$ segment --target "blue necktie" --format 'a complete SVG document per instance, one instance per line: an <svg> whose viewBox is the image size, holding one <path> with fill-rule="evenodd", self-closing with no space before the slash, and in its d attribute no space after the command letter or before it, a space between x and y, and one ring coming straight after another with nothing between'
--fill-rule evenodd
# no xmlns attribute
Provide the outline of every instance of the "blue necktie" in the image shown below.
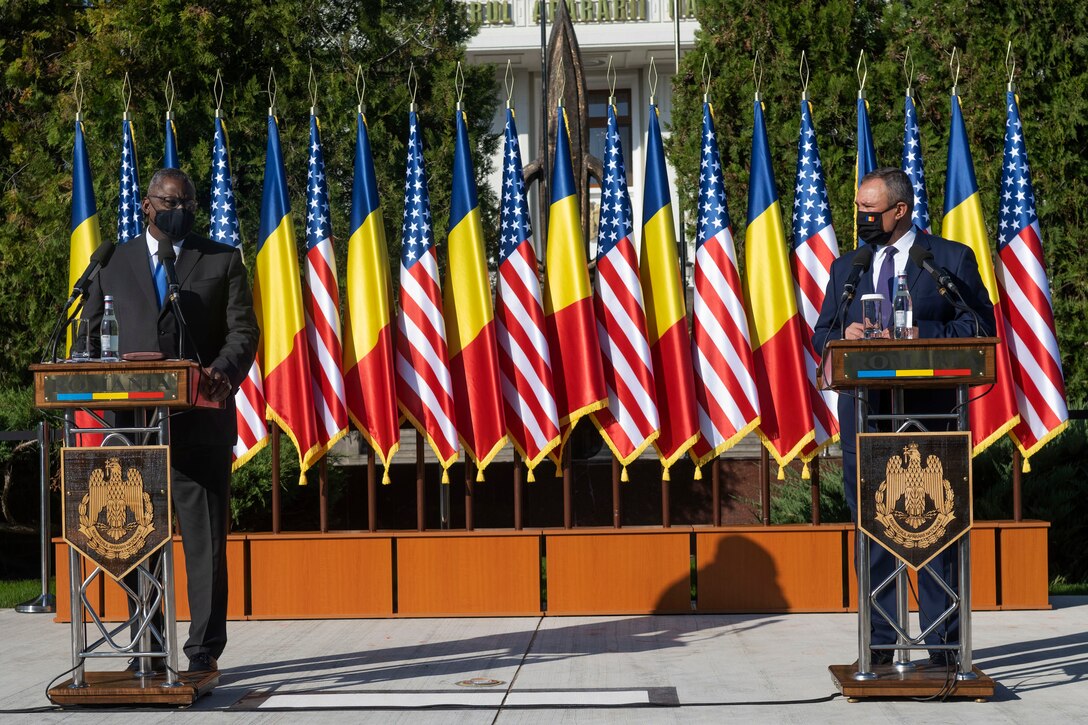
<svg viewBox="0 0 1088 725"><path fill-rule="evenodd" d="M154 280L160 309L162 308L166 297L167 285L167 281L164 266L155 254L156 258L156 263L154 271Z"/></svg>
<svg viewBox="0 0 1088 725"><path fill-rule="evenodd" d="M882 308L882 325L887 329L892 313L892 301L894 293L893 285L895 278L895 263L893 258L897 250L894 246L888 246L878 272L875 289L885 299Z"/></svg>

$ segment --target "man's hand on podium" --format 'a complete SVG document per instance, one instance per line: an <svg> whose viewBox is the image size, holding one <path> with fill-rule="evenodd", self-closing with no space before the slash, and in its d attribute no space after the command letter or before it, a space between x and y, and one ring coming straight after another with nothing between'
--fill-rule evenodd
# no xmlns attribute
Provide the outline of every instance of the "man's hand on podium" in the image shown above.
<svg viewBox="0 0 1088 725"><path fill-rule="evenodd" d="M225 374L221 371L213 367L205 367L203 370L204 374L201 378L201 385L203 389L203 395L210 400L214 402L221 402L227 399L231 392L231 385Z"/></svg>

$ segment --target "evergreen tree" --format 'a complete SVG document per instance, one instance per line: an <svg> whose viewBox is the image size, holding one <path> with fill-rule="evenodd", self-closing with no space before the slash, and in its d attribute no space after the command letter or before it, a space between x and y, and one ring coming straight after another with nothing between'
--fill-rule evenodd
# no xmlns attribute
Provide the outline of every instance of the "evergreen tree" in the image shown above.
<svg viewBox="0 0 1088 725"><path fill-rule="evenodd" d="M852 229L856 138L855 104L859 82L856 69L860 51L865 50L868 70L865 89L879 164L899 166L903 131L904 58L908 47L914 62L913 91L918 104L933 230L940 233L954 65L948 66L953 48L957 48L958 85L989 235L995 244L1004 127L1007 43L1011 40L1021 107L1055 309L1058 336L1071 406L1083 405L1088 395L1088 358L1078 353L1088 344L1088 255L1082 254L1088 179L1088 102L1082 90L1088 86L1088 7L1076 0L1007 0L1003 3L847 0L800 4L786 0L706 0L699 5L695 48L684 56L675 82L672 133L667 149L680 177L684 207L691 210L697 190L704 55L713 74L710 95L715 107L727 189L734 206L735 237L742 244L746 215L737 207L746 198L752 122L753 56L758 49L764 67L761 87L778 186L786 220L791 207L801 84L797 69L804 49L812 73L809 87L836 229L843 250L853 248Z"/></svg>
<svg viewBox="0 0 1088 725"><path fill-rule="evenodd" d="M419 83L416 100L424 129L436 230L445 231L453 150L456 66L473 31L460 4L452 0L385 0L378 2L275 0L258 4L247 0L143 0L71 3L67 0L9 0L0 27L0 61L4 69L0 98L0 176L3 180L4 221L0 234L0 386L27 384L26 365L37 360L67 283L73 129L76 108L72 90L77 71L87 92L82 106L103 238L110 238L115 227L123 80L127 72L133 89L129 111L134 121L141 178L144 184L163 161L166 74L172 73L180 163L198 189L197 230L206 229L215 77L221 71L224 87L222 110L228 126L237 200L246 254L251 263L255 249L263 176L270 69L276 74L276 106L299 239L305 239L301 214L307 174L310 67L314 74L340 266L346 264L354 154L357 68L361 65L366 84L365 102L392 261L399 259L409 67L414 66ZM474 165L480 182L487 177L499 138L489 132L496 100L494 71L486 66L465 66L465 98L476 155ZM495 230L497 214L494 192L480 184L480 200L485 230Z"/></svg>

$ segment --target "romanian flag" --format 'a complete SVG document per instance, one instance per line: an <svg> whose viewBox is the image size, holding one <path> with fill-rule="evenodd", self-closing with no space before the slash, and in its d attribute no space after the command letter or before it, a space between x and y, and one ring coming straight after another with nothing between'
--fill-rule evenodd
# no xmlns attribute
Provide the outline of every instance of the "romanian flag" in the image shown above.
<svg viewBox="0 0 1088 725"><path fill-rule="evenodd" d="M565 112L561 104L557 110L557 136L553 160L544 297L546 328L552 360L558 415L563 432L560 446L552 450L550 457L558 462L569 433L582 416L604 407L608 401L597 335L592 292L589 279L579 208L571 161Z"/></svg>
<svg viewBox="0 0 1088 725"><path fill-rule="evenodd" d="M174 123L172 111L168 111L166 115L165 128L165 141L163 167L180 169L178 157L176 138L176 129Z"/></svg>
<svg viewBox="0 0 1088 725"><path fill-rule="evenodd" d="M750 173L745 252L746 263L745 298L754 357L761 421L757 430L764 444L780 465L779 479L785 478L781 467L791 461L815 436L805 363L805 354L788 253L766 132L762 103L757 99L754 105L754 127Z"/></svg>
<svg viewBox="0 0 1088 725"><path fill-rule="evenodd" d="M101 236L91 173L84 136L84 131L81 117L77 114L73 161L70 252L69 263L68 290L71 290L88 265L91 255L101 244ZM70 330L65 353L71 349Z"/></svg>
<svg viewBox="0 0 1088 725"><path fill-rule="evenodd" d="M482 480L483 470L507 442L504 417L494 318L482 225L479 212L465 113L459 108L456 113L456 134L451 202L448 230L448 263L443 295L450 369L454 394L456 427L466 452L478 465L478 480Z"/></svg>
<svg viewBox="0 0 1088 725"><path fill-rule="evenodd" d="M92 180L81 117L77 113L73 161L71 224L68 289L71 290L89 263L91 255L101 245L101 236ZM104 436L97 434L81 434L77 445L89 447L101 445ZM76 411L76 425L80 427L100 427L95 418L81 411ZM69 328L66 346L66 358L71 346L71 331Z"/></svg>
<svg viewBox="0 0 1088 725"><path fill-rule="evenodd" d="M1004 339L1006 333L1004 319L999 299L999 288L995 274L970 149L958 96L953 92L942 234L945 238L963 243L974 251L980 274L994 308L997 334L1000 340L996 350L996 383L988 393L971 402L969 409L973 448L973 455L977 455L1015 426L1019 421L1008 349ZM971 398L978 396L981 390L973 387Z"/></svg>
<svg viewBox="0 0 1088 725"><path fill-rule="evenodd" d="M684 288L680 274L669 187L657 107L651 103L643 208L643 229L640 259L640 276L645 304L648 339L653 367L660 432L654 443L664 467L663 479L668 480L669 467L693 445L699 435L699 428L691 352L691 343L686 316Z"/></svg>
<svg viewBox="0 0 1088 725"><path fill-rule="evenodd" d="M264 385L268 418L276 422L292 440L299 454L301 474L299 484L305 484L305 473L320 455L320 441L312 398L308 343L306 335L297 248L276 119L270 114L268 121L268 136L254 288L254 305L261 331L258 355L265 378Z"/></svg>
<svg viewBox="0 0 1088 725"><path fill-rule="evenodd" d="M868 115L868 104L863 91L859 89L856 109L857 127L856 125L857 147L855 170L855 189L860 188L860 184L865 175L874 170L877 166L875 151ZM854 223L855 246L859 244L857 237L856 217Z"/></svg>
<svg viewBox="0 0 1088 725"><path fill-rule="evenodd" d="M347 280L343 362L348 412L351 420L386 468L383 483L389 483L388 464L399 447L399 418L396 401L392 322L392 289L384 225L365 116L360 112L357 117L357 134L351 216L351 234L348 244Z"/></svg>

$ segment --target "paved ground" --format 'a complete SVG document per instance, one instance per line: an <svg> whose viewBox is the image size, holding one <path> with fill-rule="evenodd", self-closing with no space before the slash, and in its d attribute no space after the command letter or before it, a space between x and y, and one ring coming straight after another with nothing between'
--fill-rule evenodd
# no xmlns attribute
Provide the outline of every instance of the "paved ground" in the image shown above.
<svg viewBox="0 0 1088 725"><path fill-rule="evenodd" d="M0 722L140 723L412 723L692 723L721 721L791 723L1057 723L1088 721L1088 597L1053 598L1051 611L975 613L975 663L998 682L997 695L988 703L868 700L852 704L837 694L826 666L854 661L856 621L852 614L503 618L232 622L220 687L186 711L106 709L51 710L44 693L50 681L70 667L69 627L51 622L51 616L0 611ZM409 702L410 710L318 709L331 694L367 693L387 704ZM306 708L260 711L236 709L240 700L254 692L284 693L324 692L278 703ZM648 693L674 705L630 707L571 707L580 698L627 697ZM447 702L452 698L471 699L477 708L427 709L427 702ZM499 681L489 687L470 688L457 684L475 677ZM96 664L95 669L120 669L121 665Z"/></svg>

